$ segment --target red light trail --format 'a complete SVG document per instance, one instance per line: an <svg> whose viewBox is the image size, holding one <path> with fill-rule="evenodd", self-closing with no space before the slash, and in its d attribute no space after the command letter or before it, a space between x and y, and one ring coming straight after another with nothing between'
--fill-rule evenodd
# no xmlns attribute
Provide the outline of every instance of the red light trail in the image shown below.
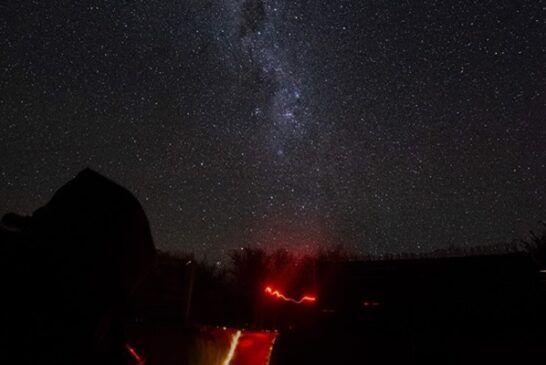
<svg viewBox="0 0 546 365"><path fill-rule="evenodd" d="M145 360L138 354L134 348L127 343L125 344L126 348L130 355L131 355L138 365L143 365L145 364Z"/></svg>
<svg viewBox="0 0 546 365"><path fill-rule="evenodd" d="M265 293L266 293L274 297L276 297L284 300L285 301L292 302L298 304L300 304L304 302L315 302L317 297L313 296L303 296L300 300L296 300L292 298L288 297L287 297L281 293L277 290L273 290L269 285L265 289Z"/></svg>

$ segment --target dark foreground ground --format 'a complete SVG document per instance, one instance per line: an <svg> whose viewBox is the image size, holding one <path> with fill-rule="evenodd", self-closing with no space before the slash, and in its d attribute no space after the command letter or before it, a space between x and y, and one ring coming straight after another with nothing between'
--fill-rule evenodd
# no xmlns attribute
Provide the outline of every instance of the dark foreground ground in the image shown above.
<svg viewBox="0 0 546 365"><path fill-rule="evenodd" d="M546 357L546 332L541 324L529 325L490 323L463 325L451 323L435 327L410 329L384 322L369 322L366 326L334 323L324 324L298 329L286 329L279 332L274 343L269 363L273 365L330 364L543 364ZM146 359L146 364L224 364L234 329L195 326L186 330L182 324L164 323L136 323L129 328L130 340ZM254 358L249 348L245 358L235 355L229 363L233 365L256 364L267 364L266 356L257 354ZM247 346L251 347L255 342L259 348L259 342L250 335L247 339ZM261 359L254 362L248 359Z"/></svg>
<svg viewBox="0 0 546 365"><path fill-rule="evenodd" d="M294 331L281 334L273 353L272 364L439 364L543 364L546 354L546 337L543 330L533 330L518 328L492 328L481 330L442 328L425 332L409 332L372 326L357 332L348 332L341 329L318 329L314 331Z"/></svg>
<svg viewBox="0 0 546 365"><path fill-rule="evenodd" d="M226 330L213 326L189 325L167 319L137 321L129 328L130 338L148 359L147 364L210 364L253 365L267 364L267 356L259 356L251 350L259 342L258 337L246 336L247 351L246 358L236 352L229 362L226 361L232 335L237 329L248 328L274 329L278 331L269 361L271 365L337 364L543 364L546 359L546 289L543 270L526 255L515 254L498 256L373 263L347 262L317 266L317 279L319 283L316 302L296 303L273 297L265 297L257 311L259 320L248 326L242 325ZM171 307L181 307L183 301Z"/></svg>
<svg viewBox="0 0 546 365"><path fill-rule="evenodd" d="M28 217L11 214L4 216L0 225L0 280L3 296L0 306L0 364L111 365L191 365L409 364L543 364L546 359L546 234L541 237L534 236L535 244L525 251L473 256L374 261L315 259L300 272L286 275L295 264L286 260L282 270L275 271L266 265L270 260L264 252L245 250L234 261L231 281L206 265L196 265L192 258L163 257L155 250L145 214L137 200L125 189L92 171L85 170L59 190L48 203ZM272 281L280 291L269 288Z"/></svg>

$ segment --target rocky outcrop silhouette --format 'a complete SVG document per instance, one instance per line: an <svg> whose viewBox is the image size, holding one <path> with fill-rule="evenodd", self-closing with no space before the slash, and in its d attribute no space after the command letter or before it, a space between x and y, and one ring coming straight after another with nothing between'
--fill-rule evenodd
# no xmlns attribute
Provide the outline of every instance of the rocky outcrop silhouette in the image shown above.
<svg viewBox="0 0 546 365"><path fill-rule="evenodd" d="M2 355L13 360L7 363L30 364L124 364L128 359L125 348L123 323L126 316L126 306L131 294L153 260L155 250L147 218L139 202L129 191L90 169L85 169L57 191L48 203L34 212L31 217L22 217L15 214L7 214L3 217L0 235L3 298Z"/></svg>

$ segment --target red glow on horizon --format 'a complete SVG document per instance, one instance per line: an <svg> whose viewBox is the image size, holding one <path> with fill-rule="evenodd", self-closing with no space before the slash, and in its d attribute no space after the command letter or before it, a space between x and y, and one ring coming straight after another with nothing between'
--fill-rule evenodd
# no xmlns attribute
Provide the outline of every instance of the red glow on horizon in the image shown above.
<svg viewBox="0 0 546 365"><path fill-rule="evenodd" d="M287 297L281 293L277 290L273 290L269 285L265 289L265 293L266 293L274 297L282 299L285 301L292 302L296 304L300 304L304 302L315 302L317 297L313 296L304 296L299 300L294 299L289 297Z"/></svg>

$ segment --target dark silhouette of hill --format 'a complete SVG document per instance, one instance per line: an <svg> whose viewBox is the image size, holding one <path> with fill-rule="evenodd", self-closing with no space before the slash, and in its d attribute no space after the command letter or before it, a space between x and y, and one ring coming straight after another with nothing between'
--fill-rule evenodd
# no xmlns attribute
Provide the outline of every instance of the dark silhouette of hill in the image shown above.
<svg viewBox="0 0 546 365"><path fill-rule="evenodd" d="M14 214L5 215L0 233L3 299L2 304L2 358L13 364L120 364L127 362L124 338L124 324L128 299L154 257L155 251L146 215L135 197L122 187L91 170L86 169L57 191L49 202L30 217L21 217Z"/></svg>

